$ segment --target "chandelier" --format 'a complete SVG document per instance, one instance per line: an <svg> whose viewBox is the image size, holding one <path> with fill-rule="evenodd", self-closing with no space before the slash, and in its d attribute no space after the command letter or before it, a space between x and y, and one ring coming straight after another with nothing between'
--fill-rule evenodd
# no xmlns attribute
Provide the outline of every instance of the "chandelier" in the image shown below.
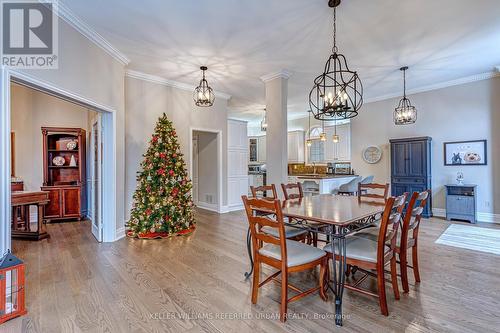
<svg viewBox="0 0 500 333"><path fill-rule="evenodd" d="M201 66L200 68L202 71L202 78L199 83L199 84L195 89L193 94L193 98L197 106L202 107L209 107L214 104L215 96L213 90L209 85L207 80L205 78L205 72L208 68L205 66Z"/></svg>
<svg viewBox="0 0 500 333"><path fill-rule="evenodd" d="M265 132L266 131L267 131L268 124L267 123L267 112L265 107L264 110L264 116L261 122L261 131Z"/></svg>
<svg viewBox="0 0 500 333"><path fill-rule="evenodd" d="M332 53L326 63L324 68L324 72L314 79L314 85L309 94L309 102L314 118L326 121L348 119L356 116L363 103L363 90L361 81L356 71L351 71L348 67L345 56L339 53L336 43L336 7L340 4L341 0L329 0L329 6L334 8L333 33L333 44Z"/></svg>
<svg viewBox="0 0 500 333"><path fill-rule="evenodd" d="M403 125L412 124L416 122L417 118L417 111L415 107L411 105L410 100L406 96L406 70L408 70L408 66L404 66L399 69L404 72L403 73L404 92L403 97L399 102L398 106L395 108L394 115L394 121L395 125Z"/></svg>

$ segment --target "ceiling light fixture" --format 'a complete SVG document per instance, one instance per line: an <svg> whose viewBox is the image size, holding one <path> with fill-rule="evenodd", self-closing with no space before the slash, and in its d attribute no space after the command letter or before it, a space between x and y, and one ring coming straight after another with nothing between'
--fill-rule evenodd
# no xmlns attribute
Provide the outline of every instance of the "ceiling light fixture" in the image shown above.
<svg viewBox="0 0 500 333"><path fill-rule="evenodd" d="M306 145L307 147L311 147L312 146L311 133L311 112L309 109L308 114L308 137L306 141Z"/></svg>
<svg viewBox="0 0 500 333"><path fill-rule="evenodd" d="M334 143L338 143L340 140L340 138L338 134L337 133L337 123L335 120L334 129L334 135L332 136L332 140Z"/></svg>
<svg viewBox="0 0 500 333"><path fill-rule="evenodd" d="M313 87L309 95L309 103L315 119L326 121L348 119L356 116L363 103L363 90L361 82L356 71L351 71L348 67L345 56L339 53L336 42L336 7L340 4L341 0L329 0L329 7L334 7L333 32L333 44L332 53L326 63L324 68L324 72L315 78Z"/></svg>
<svg viewBox="0 0 500 333"><path fill-rule="evenodd" d="M402 99L400 100L398 105L395 109L394 114L394 121L395 125L406 125L415 123L417 119L417 111L415 107L411 105L410 100L406 96L406 70L408 70L408 66L404 66L399 69L403 72L403 84L404 82L403 90L404 94Z"/></svg>
<svg viewBox="0 0 500 333"><path fill-rule="evenodd" d="M200 68L202 71L202 78L199 83L199 84L195 89L193 95L194 100L196 105L200 107L210 107L214 105L215 96L213 90L209 85L207 80L205 78L205 72L208 68L205 66L201 66Z"/></svg>
<svg viewBox="0 0 500 333"><path fill-rule="evenodd" d="M261 122L261 131L263 131L263 132L267 131L268 124L267 123L267 112L266 108L262 109L264 110L264 116Z"/></svg>
<svg viewBox="0 0 500 333"><path fill-rule="evenodd" d="M325 134L324 122L322 122L322 132L319 137L320 139L320 141L325 142L327 139L326 132Z"/></svg>

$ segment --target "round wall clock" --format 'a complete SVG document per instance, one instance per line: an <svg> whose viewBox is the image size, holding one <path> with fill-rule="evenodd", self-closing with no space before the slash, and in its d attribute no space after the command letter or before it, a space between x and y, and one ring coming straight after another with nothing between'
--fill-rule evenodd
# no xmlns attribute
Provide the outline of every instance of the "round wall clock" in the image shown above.
<svg viewBox="0 0 500 333"><path fill-rule="evenodd" d="M369 146L363 150L362 155L364 161L370 164L374 164L379 162L380 161L382 156L382 152L380 148L376 146Z"/></svg>

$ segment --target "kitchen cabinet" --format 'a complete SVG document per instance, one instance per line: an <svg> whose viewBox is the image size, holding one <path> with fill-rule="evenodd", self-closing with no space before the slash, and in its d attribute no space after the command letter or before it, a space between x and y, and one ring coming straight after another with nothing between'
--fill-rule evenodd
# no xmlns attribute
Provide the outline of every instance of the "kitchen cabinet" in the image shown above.
<svg viewBox="0 0 500 333"><path fill-rule="evenodd" d="M241 198L242 195L247 195L248 191L248 169L249 151L247 131L247 123L245 122L233 120L228 120L228 149L227 154L228 158L227 167L228 179L227 183L228 199L228 210L237 210L243 208Z"/></svg>
<svg viewBox="0 0 500 333"><path fill-rule="evenodd" d="M265 163L266 161L266 136L259 136L257 139L257 159L259 163Z"/></svg>
<svg viewBox="0 0 500 333"><path fill-rule="evenodd" d="M350 123L338 125L336 131L339 136L339 143L334 143L332 139L335 132L335 127L331 126L325 127L325 132L327 136L327 140L324 145L325 149L325 154L324 154L326 162L349 162L351 159L351 136Z"/></svg>
<svg viewBox="0 0 500 333"><path fill-rule="evenodd" d="M288 163L303 163L305 159L304 156L304 131L289 131L288 134Z"/></svg>

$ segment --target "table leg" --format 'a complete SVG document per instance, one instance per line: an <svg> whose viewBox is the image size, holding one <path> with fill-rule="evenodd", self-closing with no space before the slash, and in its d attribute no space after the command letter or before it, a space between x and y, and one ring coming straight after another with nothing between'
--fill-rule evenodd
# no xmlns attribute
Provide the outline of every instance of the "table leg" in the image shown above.
<svg viewBox="0 0 500 333"><path fill-rule="evenodd" d="M244 273L245 279L248 279L252 274L254 268L254 264L252 254L252 246L251 231L249 226L247 233L247 248L248 254L250 261L251 268L249 272L246 272Z"/></svg>
<svg viewBox="0 0 500 333"><path fill-rule="evenodd" d="M24 208L25 222L25 231L31 231L30 222L30 206L28 205L26 205L22 208Z"/></svg>
<svg viewBox="0 0 500 333"><path fill-rule="evenodd" d="M14 206L13 209L12 217L13 221L12 230L17 230L18 226L18 206Z"/></svg>
<svg viewBox="0 0 500 333"><path fill-rule="evenodd" d="M337 258L337 260L332 260L333 286L335 297L335 324L338 326L342 326L342 301L345 282L346 260L346 241L342 226L340 227L336 234L334 228L330 228L331 248L333 254L333 258Z"/></svg>

